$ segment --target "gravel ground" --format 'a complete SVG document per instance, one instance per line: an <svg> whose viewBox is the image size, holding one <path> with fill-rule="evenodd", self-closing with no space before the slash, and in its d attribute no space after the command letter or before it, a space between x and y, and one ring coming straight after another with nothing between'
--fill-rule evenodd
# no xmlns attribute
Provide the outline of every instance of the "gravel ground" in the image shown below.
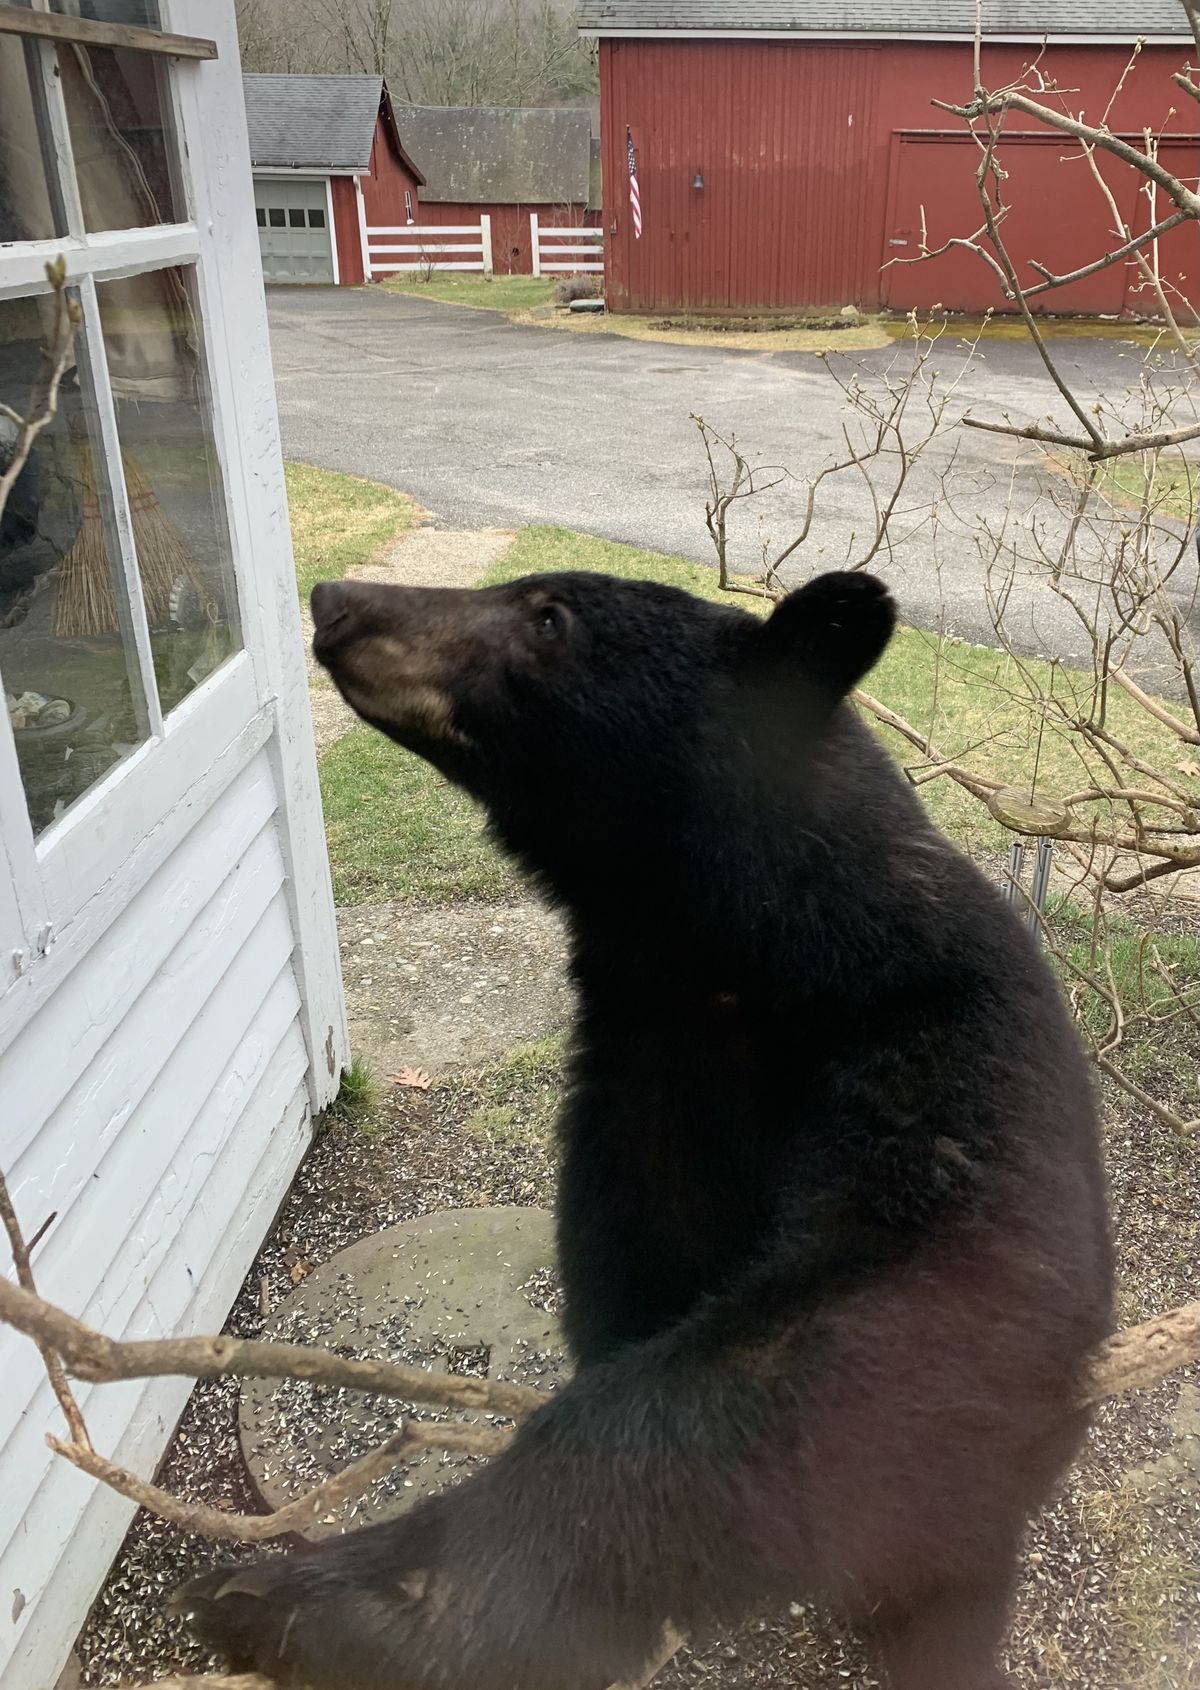
<svg viewBox="0 0 1200 1690"><path fill-rule="evenodd" d="M1040 1517L1029 1539L1009 1658L1017 1684L1028 1690L1192 1690L1200 1683L1200 1368L1193 1368L1156 1388L1104 1406L1085 1455L1056 1502ZM399 1221L439 1210L503 1204L552 1206L554 1174L546 1143L545 1075L535 1098L518 1078L501 1130L491 1130L500 1100L495 1069L481 1080L442 1078L429 1092L389 1091L368 1131L335 1122L321 1133L248 1277L229 1329L252 1337L262 1329L262 1285L272 1309L288 1294L296 1265L319 1264L349 1243ZM1200 1294L1200 1151L1116 1094L1108 1098L1108 1161L1122 1273L1121 1318L1128 1323ZM215 1561L264 1552L215 1547L139 1514L77 1646L85 1684L114 1685L208 1664L180 1623L164 1612L166 1598L181 1582ZM786 1615L771 1615L680 1652L654 1682L665 1690L753 1690L778 1685L794 1690L863 1689L871 1683L856 1642L798 1603ZM165 1463L161 1481L178 1494L230 1509L254 1511L237 1442L237 1388L230 1381L198 1385Z"/></svg>

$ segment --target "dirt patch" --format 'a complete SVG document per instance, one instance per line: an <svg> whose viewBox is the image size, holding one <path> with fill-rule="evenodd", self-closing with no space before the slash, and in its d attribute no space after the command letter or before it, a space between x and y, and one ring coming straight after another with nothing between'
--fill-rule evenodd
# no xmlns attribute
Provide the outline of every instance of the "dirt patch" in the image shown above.
<svg viewBox="0 0 1200 1690"><path fill-rule="evenodd" d="M677 321L622 314L574 314L551 305L511 313L513 323L585 334L606 334L643 341L684 346L715 346L754 352L821 352L877 349L886 346L893 337L875 320L834 327L793 324L782 328L769 320L733 326L707 321L688 324Z"/></svg>
<svg viewBox="0 0 1200 1690"><path fill-rule="evenodd" d="M338 919L351 1048L377 1075L386 1076L409 1064L436 1075L452 1068L478 1065L563 1026L569 1013L566 942L561 922L553 913L532 902L509 906L464 905L418 909L401 905L367 905L340 910Z"/></svg>

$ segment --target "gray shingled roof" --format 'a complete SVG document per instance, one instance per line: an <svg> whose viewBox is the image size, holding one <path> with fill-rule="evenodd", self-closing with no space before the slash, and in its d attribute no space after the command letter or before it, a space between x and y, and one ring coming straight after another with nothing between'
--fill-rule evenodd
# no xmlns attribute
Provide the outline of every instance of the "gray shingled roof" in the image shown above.
<svg viewBox="0 0 1200 1690"><path fill-rule="evenodd" d="M372 142L383 93L383 79L376 75L243 75L252 165L258 166L311 167L319 169L365 171L369 165Z"/></svg>
<svg viewBox="0 0 1200 1690"><path fill-rule="evenodd" d="M431 202L563 204L588 202L591 148L591 113L586 108L486 108L395 106L396 123L405 148L426 178L423 198Z"/></svg>
<svg viewBox="0 0 1200 1690"><path fill-rule="evenodd" d="M975 0L578 0L577 22L582 30L611 32L676 31L692 34L764 31L874 36L919 35L974 35ZM1138 35L1189 37L1187 22L1180 0L984 0L985 34L1028 36L1113 36L1131 40Z"/></svg>

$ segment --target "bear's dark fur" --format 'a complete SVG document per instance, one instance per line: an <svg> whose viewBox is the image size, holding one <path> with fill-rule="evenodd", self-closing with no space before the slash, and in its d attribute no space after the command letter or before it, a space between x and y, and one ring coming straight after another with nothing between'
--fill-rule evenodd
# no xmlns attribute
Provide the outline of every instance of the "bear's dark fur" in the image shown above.
<svg viewBox="0 0 1200 1690"><path fill-rule="evenodd" d="M567 913L579 1007L562 1139L559 1243L576 1377L481 1474L399 1519L291 1559L209 1576L185 1600L232 1661L293 1681L356 1690L594 1690L638 1675L670 1623L687 1633L793 1597L830 1604L860 1628L893 1690L991 1690L1023 1527L1078 1446L1087 1417L1074 1405L1085 1357L1110 1328L1110 1254L1091 1080L1053 981L1032 939L973 867L933 829L910 788L843 698L888 643L895 613L883 586L863 574L822 576L759 619L656 585L564 573L473 592L324 584L315 591L316 652L358 712L483 801L496 835Z"/></svg>

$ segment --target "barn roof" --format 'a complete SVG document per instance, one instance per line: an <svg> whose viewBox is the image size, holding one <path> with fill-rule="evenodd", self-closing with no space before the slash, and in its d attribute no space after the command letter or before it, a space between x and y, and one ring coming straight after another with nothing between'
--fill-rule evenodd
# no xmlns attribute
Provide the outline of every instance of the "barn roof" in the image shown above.
<svg viewBox="0 0 1200 1690"><path fill-rule="evenodd" d="M284 75L245 73L243 79L252 166L364 172L369 168L376 122L383 119L405 164L422 180L400 142L386 84L380 75Z"/></svg>
<svg viewBox="0 0 1200 1690"><path fill-rule="evenodd" d="M578 0L577 22L584 33L662 33L694 35L810 34L824 36L974 36L975 0ZM1028 37L1118 38L1130 42L1137 36L1190 38L1186 16L1178 0L1057 0L984 0L984 35Z"/></svg>
<svg viewBox="0 0 1200 1690"><path fill-rule="evenodd" d="M587 108L496 108L400 106L396 116L407 149L419 165L426 182L424 198L430 202L473 203L588 204L591 163L591 114Z"/></svg>

